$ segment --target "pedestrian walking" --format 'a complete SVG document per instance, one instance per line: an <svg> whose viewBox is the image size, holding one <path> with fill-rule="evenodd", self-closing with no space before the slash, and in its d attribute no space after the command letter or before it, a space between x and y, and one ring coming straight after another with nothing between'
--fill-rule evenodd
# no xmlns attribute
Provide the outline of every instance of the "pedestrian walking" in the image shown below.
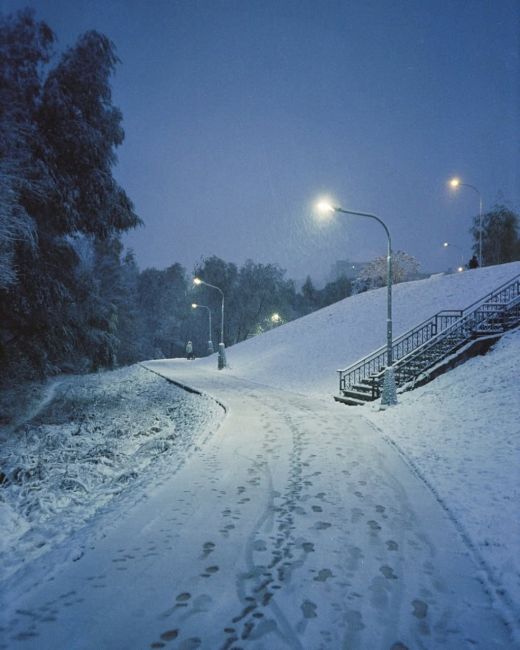
<svg viewBox="0 0 520 650"><path fill-rule="evenodd" d="M186 352L187 360L192 360L194 359L193 346L192 342L190 341L188 341L186 347Z"/></svg>

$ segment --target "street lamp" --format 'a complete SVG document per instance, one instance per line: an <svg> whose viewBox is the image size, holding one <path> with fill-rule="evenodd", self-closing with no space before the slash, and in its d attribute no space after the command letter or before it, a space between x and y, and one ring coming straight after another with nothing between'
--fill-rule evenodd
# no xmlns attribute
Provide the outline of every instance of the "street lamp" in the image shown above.
<svg viewBox="0 0 520 650"><path fill-rule="evenodd" d="M447 242L446 240L443 244L443 247L447 249L448 247L455 248L460 251L460 263L457 269L458 272L462 272L464 269L464 265L463 261L464 257L463 250L460 246Z"/></svg>
<svg viewBox="0 0 520 650"><path fill-rule="evenodd" d="M196 286L203 285L213 288L220 292L221 296L221 331L219 347L218 354L218 369L222 369L226 367L226 361L224 341L224 294L222 290L218 287L207 282L197 277L193 278L193 282Z"/></svg>
<svg viewBox="0 0 520 650"><path fill-rule="evenodd" d="M450 187L455 190L461 187L467 187L471 189L476 192L479 198L479 266L482 267L482 196L479 190L474 186L470 184L461 182L461 180L457 177L453 177L449 182Z"/></svg>
<svg viewBox="0 0 520 650"><path fill-rule="evenodd" d="M211 311L209 307L207 306L194 303L191 304L193 305L191 305L193 309L201 308L206 309L208 310L209 322L209 328L208 349L208 354L213 354L214 350L213 348L212 337Z"/></svg>
<svg viewBox="0 0 520 650"><path fill-rule="evenodd" d="M281 316L277 313L273 313L270 318L270 319L273 324L279 324L282 320Z"/></svg>
<svg viewBox="0 0 520 650"><path fill-rule="evenodd" d="M334 212L370 218L376 220L384 228L387 238L387 359L381 403L383 405L393 405L397 403L395 380L393 369L392 330L392 255L391 238L390 233L386 225L380 218L373 214L356 211L346 210L338 206L334 206L326 200L322 200L317 205L317 210L323 214L330 214Z"/></svg>

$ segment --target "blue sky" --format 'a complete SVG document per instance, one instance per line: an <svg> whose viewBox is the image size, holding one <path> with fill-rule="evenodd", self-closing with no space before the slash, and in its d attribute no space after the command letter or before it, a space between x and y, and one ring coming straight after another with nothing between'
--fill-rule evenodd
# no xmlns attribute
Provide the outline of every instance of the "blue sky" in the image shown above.
<svg viewBox="0 0 520 650"><path fill-rule="evenodd" d="M442 241L452 241L469 254L471 217L478 212L478 197L465 187L454 194L445 183L454 173L481 190L485 210L498 201L520 210L520 102L519 3L515 0L342 0L142 1L0 0L2 11L9 12L28 5L56 31L59 48L69 46L86 29L97 29L113 39L122 62L113 81L114 101L123 111L126 140L120 149L116 176L129 194L146 226L125 237L125 243L135 250L140 267L164 267L178 260L190 270L199 257L214 254L239 263L248 258L281 264L292 277L325 276L335 259L364 260L385 252L385 234L375 222L342 216L335 223L319 224L312 217L313 198L326 193L344 207L377 213L389 226L395 247L417 256L425 271L442 270L459 262L459 251L442 249Z"/></svg>

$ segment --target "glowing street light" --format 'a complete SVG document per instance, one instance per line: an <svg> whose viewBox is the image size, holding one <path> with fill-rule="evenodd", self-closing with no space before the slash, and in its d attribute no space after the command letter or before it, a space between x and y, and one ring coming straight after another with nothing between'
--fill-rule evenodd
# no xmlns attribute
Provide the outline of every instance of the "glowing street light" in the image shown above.
<svg viewBox="0 0 520 650"><path fill-rule="evenodd" d="M209 322L209 327L208 350L208 354L212 354L214 352L212 340L212 330L211 315L211 311L209 307L204 305L201 305L196 303L192 303L191 307L194 309L201 308L206 309L208 310Z"/></svg>
<svg viewBox="0 0 520 650"><path fill-rule="evenodd" d="M216 290L220 292L221 296L221 331L219 347L218 354L218 369L222 369L226 367L226 361L224 341L224 294L222 290L218 287L207 282L197 277L194 277L193 282L196 286L203 285L207 286Z"/></svg>
<svg viewBox="0 0 520 650"><path fill-rule="evenodd" d="M330 215L337 209L327 200L323 199L318 201L316 205L316 209L318 213L325 216Z"/></svg>
<svg viewBox="0 0 520 650"><path fill-rule="evenodd" d="M270 318L270 319L273 324L279 324L282 320L281 316L277 313L273 313Z"/></svg>
<svg viewBox="0 0 520 650"><path fill-rule="evenodd" d="M392 365L393 365L392 334L392 255L391 238L390 233L386 225L380 218L373 214L356 211L346 210L338 206L335 206L327 200L320 200L316 205L316 209L323 215L330 215L333 213L341 213L345 214L365 217L376 220L384 229L387 237L387 352L387 364L385 370L385 374L383 390L381 400L381 405L392 405L397 403L395 381Z"/></svg>
<svg viewBox="0 0 520 650"><path fill-rule="evenodd" d="M463 249L459 246L450 242L445 241L444 243L443 241L443 246L445 249L450 248L456 248L460 253L460 263L457 269L458 273L464 271L464 267L463 263L464 257Z"/></svg>
<svg viewBox="0 0 520 650"><path fill-rule="evenodd" d="M455 190L461 187L467 187L471 189L476 192L479 198L479 266L482 267L482 196L479 190L474 186L470 184L462 182L460 178L454 176L449 182L450 187Z"/></svg>

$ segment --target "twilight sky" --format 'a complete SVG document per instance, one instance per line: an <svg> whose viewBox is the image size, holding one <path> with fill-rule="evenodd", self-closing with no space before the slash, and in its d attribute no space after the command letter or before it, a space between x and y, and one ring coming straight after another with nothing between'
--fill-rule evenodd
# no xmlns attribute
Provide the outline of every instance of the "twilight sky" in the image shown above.
<svg viewBox="0 0 520 650"><path fill-rule="evenodd" d="M388 225L395 249L415 255L426 272L458 265L460 251L441 248L444 240L452 241L469 258L469 219L478 212L478 196L468 188L450 191L445 182L454 174L481 190L485 210L498 201L520 211L520 3L516 0L32 0L0 0L1 11L10 12L28 5L56 31L61 49L72 44L80 33L93 28L112 38L122 62L113 81L114 101L123 111L126 136L115 173L146 225L123 239L135 251L141 268L181 262L189 271L202 256L216 255L241 264L248 257L260 262L278 262L294 278L325 276L336 259L365 260L386 252L384 229L371 220L339 215L334 223L318 224L312 215L312 202L325 193L345 208L377 213Z"/></svg>

